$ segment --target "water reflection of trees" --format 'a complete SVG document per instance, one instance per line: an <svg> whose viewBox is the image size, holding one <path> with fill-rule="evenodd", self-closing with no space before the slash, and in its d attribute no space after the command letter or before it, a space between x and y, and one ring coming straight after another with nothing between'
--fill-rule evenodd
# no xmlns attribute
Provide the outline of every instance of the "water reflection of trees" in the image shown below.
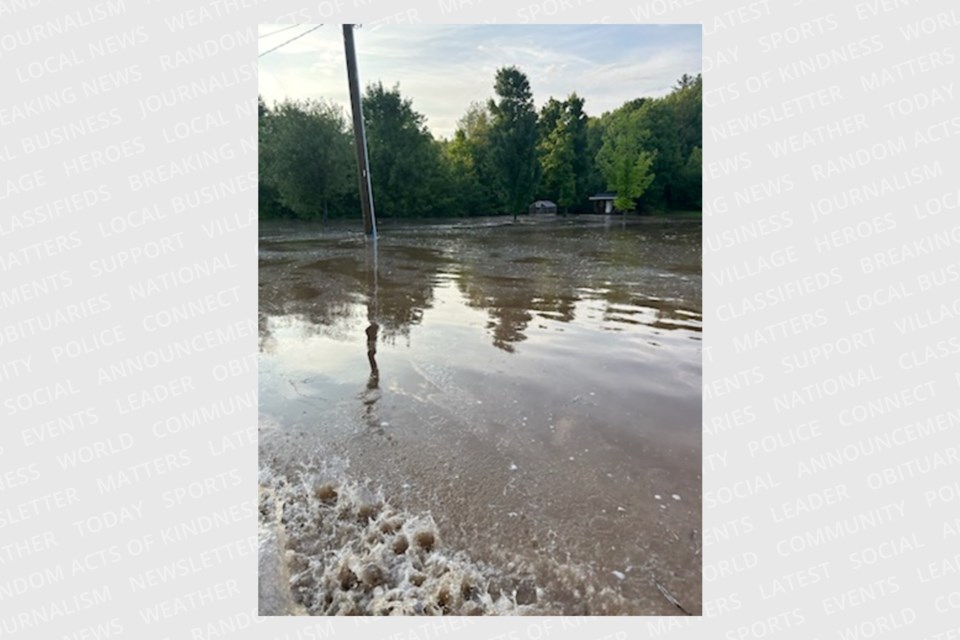
<svg viewBox="0 0 960 640"><path fill-rule="evenodd" d="M494 346L509 352L515 352L515 344L526 339L526 329L536 315L563 322L571 322L574 318L574 308L578 299L573 283L565 283L552 271L539 270L524 277L512 277L484 272L479 265L471 265L460 272L458 286L470 307L486 311L490 317L487 327L493 339Z"/></svg>
<svg viewBox="0 0 960 640"><path fill-rule="evenodd" d="M473 228L461 234L431 236L427 233L379 240L375 315L381 340L390 343L407 336L434 304L434 288L452 274L468 306L488 313L487 329L495 347L511 353L528 337L530 326L537 318L564 323L574 322L580 300L603 300L604 308L600 322L614 326L618 323L646 325L661 330L700 330L700 287L699 236L665 235L659 231L640 234L632 230L590 234L586 243L583 233L523 233L519 228L480 232ZM297 314L312 325L311 330L332 337L356 336L367 327L371 264L361 242L342 241L307 245L300 252L271 252L260 262L260 349L270 341L268 316Z"/></svg>
<svg viewBox="0 0 960 640"><path fill-rule="evenodd" d="M371 295L369 279L372 267L362 246L348 249L328 251L320 258L306 254L302 260L291 261L287 258L275 261L260 258L260 339L262 347L269 332L268 322L263 316L301 316L309 326L309 332L341 339L365 328L366 306ZM403 252L394 252L388 247L380 247L378 271L377 314L380 340L391 343L399 337L407 337L411 327L422 320L424 310L432 307L434 288L438 272L437 261L417 260Z"/></svg>
<svg viewBox="0 0 960 640"><path fill-rule="evenodd" d="M461 250L458 285L469 306L487 311L489 317L488 330L496 347L512 353L527 336L529 325L538 317L568 324L576 319L577 303L588 299L605 301L601 322L646 325L665 330L682 328L700 331L699 234L666 233L655 229L645 236L631 230L592 235L585 244L582 232L516 234L505 243L502 236L486 235ZM682 264L675 277L663 277L663 268L671 269Z"/></svg>
<svg viewBox="0 0 960 640"><path fill-rule="evenodd" d="M702 320L700 311L693 309L689 301L683 298L667 298L649 297L638 293L635 288L621 285L612 285L602 292L604 303L603 318L605 322L645 325L660 330L686 329L697 332L701 332Z"/></svg>

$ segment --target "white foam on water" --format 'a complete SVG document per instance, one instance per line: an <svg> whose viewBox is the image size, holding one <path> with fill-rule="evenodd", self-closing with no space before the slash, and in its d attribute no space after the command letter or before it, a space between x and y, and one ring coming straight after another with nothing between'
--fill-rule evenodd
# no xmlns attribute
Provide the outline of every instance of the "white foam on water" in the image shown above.
<svg viewBox="0 0 960 640"><path fill-rule="evenodd" d="M381 492L349 480L342 473L344 465L318 464L305 468L295 480L279 476L267 469L260 469L260 615L515 615L534 612L539 591L532 576L510 575L474 560L467 553L446 546L430 514L414 514L398 509L385 501Z"/></svg>

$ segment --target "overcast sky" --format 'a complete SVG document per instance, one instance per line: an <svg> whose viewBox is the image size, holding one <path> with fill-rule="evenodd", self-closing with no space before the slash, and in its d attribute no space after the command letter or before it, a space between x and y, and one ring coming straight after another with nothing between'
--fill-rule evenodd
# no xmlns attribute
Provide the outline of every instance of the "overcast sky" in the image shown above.
<svg viewBox="0 0 960 640"><path fill-rule="evenodd" d="M418 25L412 26L378 25L354 30L361 86L381 80L386 88L399 83L401 94L412 101L414 109L426 116L428 126L436 137L450 137L471 101L484 101L493 96L494 73L498 67L516 65L528 76L538 110L550 96L562 99L575 90L585 101L585 111L596 116L636 97L664 95L684 72L695 76L701 69L701 29L699 25ZM286 98L323 98L341 104L349 115L349 102L341 26L330 23L259 59L259 91L269 105ZM309 29L308 24L265 36L288 25L266 24L259 27L261 53Z"/></svg>

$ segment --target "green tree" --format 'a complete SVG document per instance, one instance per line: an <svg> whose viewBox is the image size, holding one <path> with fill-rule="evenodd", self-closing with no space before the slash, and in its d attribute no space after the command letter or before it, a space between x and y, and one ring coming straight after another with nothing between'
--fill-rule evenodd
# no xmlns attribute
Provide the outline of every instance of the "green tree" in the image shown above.
<svg viewBox="0 0 960 640"><path fill-rule="evenodd" d="M698 209L702 209L702 153L700 147L694 147L689 156L680 176L678 194L678 205Z"/></svg>
<svg viewBox="0 0 960 640"><path fill-rule="evenodd" d="M378 82L367 86L363 100L363 108L368 144L370 170L376 210L380 215L407 217L443 214L437 204L445 199L438 196L447 190L448 185L443 184L440 150L427 129L425 117L414 110L411 101L402 97L398 85L388 90Z"/></svg>
<svg viewBox="0 0 960 640"><path fill-rule="evenodd" d="M351 155L351 140L346 132L345 121L341 109L320 100L293 101L288 100L275 106L271 111L266 127L261 130L260 153L261 174L267 185L276 189L279 202L300 218L309 219L329 216L331 203L343 196L356 181Z"/></svg>
<svg viewBox="0 0 960 640"><path fill-rule="evenodd" d="M541 109L538 121L538 126L540 138L544 138L552 132L560 121L566 108L565 103L550 97Z"/></svg>
<svg viewBox="0 0 960 640"><path fill-rule="evenodd" d="M648 132L643 143L645 149L656 154L652 166L655 176L645 196L646 201L658 209L670 208L673 201L673 192L677 179L686 159L683 152L677 130L678 126L676 115L671 105L662 99L646 101L635 113L638 121L637 126Z"/></svg>
<svg viewBox="0 0 960 640"><path fill-rule="evenodd" d="M453 187L458 198L460 212L471 215L492 213L504 209L498 199L496 184L499 176L493 155L491 116L485 105L473 102L460 120L453 138L446 147Z"/></svg>
<svg viewBox="0 0 960 640"><path fill-rule="evenodd" d="M702 146L702 81L700 76L693 77L685 74L678 81L673 91L662 98L646 101L639 107L641 128L649 130L651 134L645 143L647 149L656 152L653 167L656 178L644 197L652 205L665 209L687 206L695 199L693 193L688 193L686 185L692 184L685 176L686 167L693 149ZM699 192L699 180L696 185Z"/></svg>
<svg viewBox="0 0 960 640"><path fill-rule="evenodd" d="M695 204L701 202L701 189L700 166L702 143L702 79L700 75L693 77L686 75L681 77L675 90L663 99L673 113L673 125L677 142L677 162L680 170L674 175L678 178L674 183L667 186L670 207L700 206ZM695 177L691 174L695 170L699 174ZM695 151L697 156L692 160Z"/></svg>
<svg viewBox="0 0 960 640"><path fill-rule="evenodd" d="M288 216L292 213L279 203L279 194L275 186L270 182L267 172L270 161L268 147L263 141L270 135L272 120L272 113L261 97L258 95L258 136L259 140L258 153L259 176L258 183L258 218L263 219L277 218Z"/></svg>
<svg viewBox="0 0 960 640"><path fill-rule="evenodd" d="M488 107L492 117L491 132L492 154L495 165L500 170L497 183L502 201L508 212L513 212L515 221L518 210L524 210L532 198L536 187L538 165L536 152L537 136L537 114L534 108L529 82L525 74L515 67L498 68L494 87L499 100L489 100Z"/></svg>
<svg viewBox="0 0 960 640"><path fill-rule="evenodd" d="M520 70L512 67L498 69L495 80L496 99L470 105L450 140L433 140L424 119L396 87L387 90L379 82L366 87L364 106L375 203L380 216L439 216L521 212L536 194L555 200L566 209L585 205L589 193L614 188L620 195L616 207L631 210L639 197L641 206L658 210L702 206L702 77L682 75L669 95L655 99L642 97L627 101L616 110L591 118L584 111L584 100L574 93L562 101L550 98L537 115L528 80ZM258 96L259 166L259 217L316 217L358 216L358 189L352 135L341 110L321 101L286 102L269 107Z"/></svg>
<svg viewBox="0 0 960 640"><path fill-rule="evenodd" d="M467 214L475 208L482 199L479 182L476 176L476 169L467 138L463 130L457 129L452 140L444 141L443 146L444 159L450 178L449 185L457 196L456 205L453 210L459 215Z"/></svg>
<svg viewBox="0 0 960 640"><path fill-rule="evenodd" d="M554 127L541 141L538 146L541 156L542 179L541 184L541 191L556 199L558 205L563 207L565 211L572 205L577 202L577 182L574 170L575 153L573 134L560 118Z"/></svg>
<svg viewBox="0 0 960 640"><path fill-rule="evenodd" d="M597 155L596 161L606 181L607 188L618 192L613 206L622 211L630 211L634 209L635 200L641 196L654 180L654 175L651 170L655 154L644 150L644 143L649 137L649 132L640 128L640 112L635 110L629 110L624 113L615 114L606 128L603 143Z"/></svg>
<svg viewBox="0 0 960 640"><path fill-rule="evenodd" d="M541 179L539 191L555 199L565 210L584 201L588 192L590 160L588 156L587 117L583 110L583 100L574 93L562 102L550 98L541 111L539 122L540 139L538 146L540 157Z"/></svg>
<svg viewBox="0 0 960 640"><path fill-rule="evenodd" d="M602 117L590 117L587 122L586 133L586 154L589 161L586 173L586 193L589 195L606 189L606 180L597 163L596 158L602 146L605 127Z"/></svg>
<svg viewBox="0 0 960 640"><path fill-rule="evenodd" d="M678 80L677 85L673 88L676 90L680 90L685 89L694 85L695 83L700 81L700 74L698 74L696 78L685 73Z"/></svg>
<svg viewBox="0 0 960 640"><path fill-rule="evenodd" d="M588 117L584 111L584 99L579 97L575 92L566 100L567 108L568 128L571 133L573 144L573 170L575 178L575 186L573 200L578 206L586 201L590 191L589 186L590 168L593 163L593 157L589 155L588 146Z"/></svg>

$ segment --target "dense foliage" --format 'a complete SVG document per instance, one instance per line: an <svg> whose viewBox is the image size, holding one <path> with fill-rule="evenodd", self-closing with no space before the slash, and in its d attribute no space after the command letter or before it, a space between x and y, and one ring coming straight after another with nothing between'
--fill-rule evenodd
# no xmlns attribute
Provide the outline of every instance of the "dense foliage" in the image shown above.
<svg viewBox="0 0 960 640"><path fill-rule="evenodd" d="M638 98L596 118L585 113L585 101L575 93L561 101L550 97L538 114L527 77L516 66L497 70L494 86L495 98L469 106L451 139L434 140L426 126L425 119L400 92L398 85L386 90L380 82L366 87L363 104L375 205L378 217L433 217L523 213L535 198L556 201L561 211L592 212L589 196L602 191L616 191L615 207L621 211L697 209L701 208L702 78L684 75L669 94L658 99ZM323 101L286 101L269 107L259 100L260 218L320 219L358 216L359 200L352 131L343 109Z"/></svg>

